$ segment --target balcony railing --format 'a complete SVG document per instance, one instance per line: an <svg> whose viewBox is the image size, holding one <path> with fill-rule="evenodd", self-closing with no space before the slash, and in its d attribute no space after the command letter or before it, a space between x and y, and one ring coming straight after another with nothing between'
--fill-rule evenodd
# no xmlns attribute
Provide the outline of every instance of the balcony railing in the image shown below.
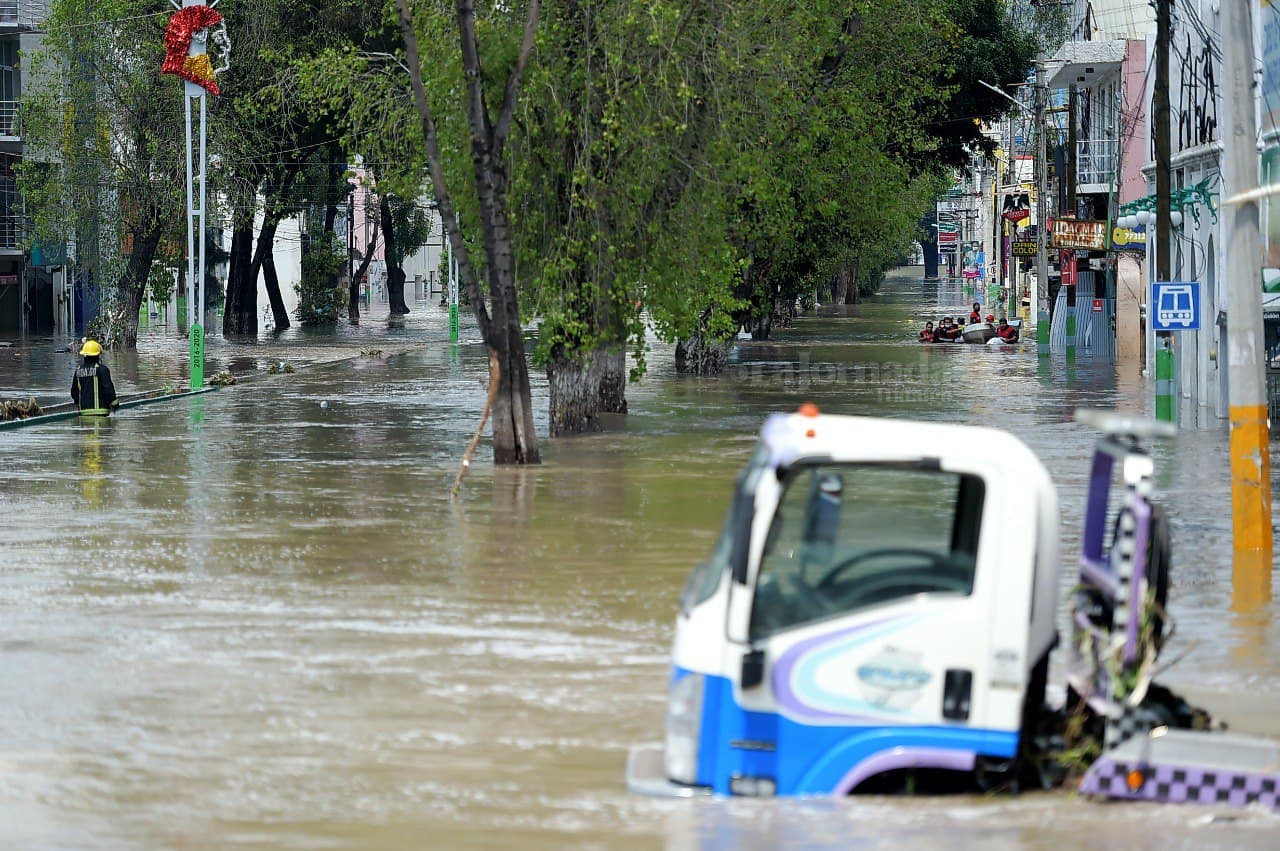
<svg viewBox="0 0 1280 851"><path fill-rule="evenodd" d="M44 22L48 14L48 0L0 0L0 27L21 27L35 29Z"/></svg>
<svg viewBox="0 0 1280 851"><path fill-rule="evenodd" d="M20 135L18 123L19 101L7 100L0 100L0 136L16 137Z"/></svg>
<svg viewBox="0 0 1280 851"><path fill-rule="evenodd" d="M1104 139L1077 141L1077 185L1112 185L1116 175L1118 144L1117 140Z"/></svg>
<svg viewBox="0 0 1280 851"><path fill-rule="evenodd" d="M25 227L22 215L0 215L0 251L12 251L24 249L25 244Z"/></svg>

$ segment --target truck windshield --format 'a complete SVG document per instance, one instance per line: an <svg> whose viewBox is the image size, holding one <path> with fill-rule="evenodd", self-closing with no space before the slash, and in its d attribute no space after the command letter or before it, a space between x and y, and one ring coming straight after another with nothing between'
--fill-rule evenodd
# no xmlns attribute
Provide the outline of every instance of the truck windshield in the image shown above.
<svg viewBox="0 0 1280 851"><path fill-rule="evenodd" d="M770 528L757 579L751 618L751 638L759 638L795 626L924 593L967 595L972 592L985 487L978 476L913 466L828 464L802 467L790 473Z"/></svg>
<svg viewBox="0 0 1280 851"><path fill-rule="evenodd" d="M734 497L713 550L707 559L697 565L688 576L680 597L680 612L687 615L693 607L707 600L713 595L730 564L735 536L749 533L752 520L752 508L755 491L764 470L768 468L768 452L764 444L759 444L737 478Z"/></svg>

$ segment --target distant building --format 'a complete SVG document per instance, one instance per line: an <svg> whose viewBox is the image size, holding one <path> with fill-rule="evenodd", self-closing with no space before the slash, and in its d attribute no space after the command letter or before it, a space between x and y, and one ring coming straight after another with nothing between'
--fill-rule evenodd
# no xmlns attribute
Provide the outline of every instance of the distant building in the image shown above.
<svg viewBox="0 0 1280 851"><path fill-rule="evenodd" d="M21 200L17 192L15 168L24 155L24 143L21 135L19 110L22 88L20 55L35 48L39 43L38 31L48 12L46 0L0 0L0 335L13 336L26 332L52 333L69 308L65 292L55 292L50 275L35 276L26 259L26 231Z"/></svg>

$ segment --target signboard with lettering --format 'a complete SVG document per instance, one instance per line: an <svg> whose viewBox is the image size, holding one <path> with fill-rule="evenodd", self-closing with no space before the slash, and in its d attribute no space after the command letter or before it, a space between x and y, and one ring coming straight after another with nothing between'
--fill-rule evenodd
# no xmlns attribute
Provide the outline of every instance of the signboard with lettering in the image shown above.
<svg viewBox="0 0 1280 851"><path fill-rule="evenodd" d="M1112 232L1112 246L1115 250L1146 251L1146 227L1140 225L1135 228L1129 228L1115 227Z"/></svg>
<svg viewBox="0 0 1280 851"><path fill-rule="evenodd" d="M1037 243L1033 240L1014 240L1011 244L1011 251L1013 256L1022 257L1032 257L1036 255L1037 251Z"/></svg>
<svg viewBox="0 0 1280 851"><path fill-rule="evenodd" d="M1104 303L1102 299L1093 299L1091 307L1093 313L1102 313L1103 309Z"/></svg>
<svg viewBox="0 0 1280 851"><path fill-rule="evenodd" d="M19 275L0 275L0 286L15 286L19 284Z"/></svg>
<svg viewBox="0 0 1280 851"><path fill-rule="evenodd" d="M1104 221L1057 218L1053 221L1052 228L1053 246L1060 248L1095 250L1107 250L1108 223Z"/></svg>

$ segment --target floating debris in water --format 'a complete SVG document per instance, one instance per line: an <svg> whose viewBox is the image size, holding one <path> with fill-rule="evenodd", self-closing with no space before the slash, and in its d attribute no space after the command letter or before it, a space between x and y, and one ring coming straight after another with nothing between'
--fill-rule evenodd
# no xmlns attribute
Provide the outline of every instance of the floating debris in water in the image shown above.
<svg viewBox="0 0 1280 851"><path fill-rule="evenodd" d="M320 404L320 408L323 409L328 409L329 405L328 401L321 401Z"/></svg>
<svg viewBox="0 0 1280 851"><path fill-rule="evenodd" d="M290 374L296 372L293 366L283 361L280 361L272 364L267 370L268 374Z"/></svg>
<svg viewBox="0 0 1280 851"><path fill-rule="evenodd" d="M234 375L229 370L222 370L210 376L208 381L210 385L220 387L234 385L237 383Z"/></svg>
<svg viewBox="0 0 1280 851"><path fill-rule="evenodd" d="M25 400L6 400L0 401L0 421L18 419L25 419L42 415L44 411L32 396Z"/></svg>
<svg viewBox="0 0 1280 851"><path fill-rule="evenodd" d="M375 358L383 356L384 353L382 349L376 348L362 348L360 351L360 355L364 357L370 357Z"/></svg>

